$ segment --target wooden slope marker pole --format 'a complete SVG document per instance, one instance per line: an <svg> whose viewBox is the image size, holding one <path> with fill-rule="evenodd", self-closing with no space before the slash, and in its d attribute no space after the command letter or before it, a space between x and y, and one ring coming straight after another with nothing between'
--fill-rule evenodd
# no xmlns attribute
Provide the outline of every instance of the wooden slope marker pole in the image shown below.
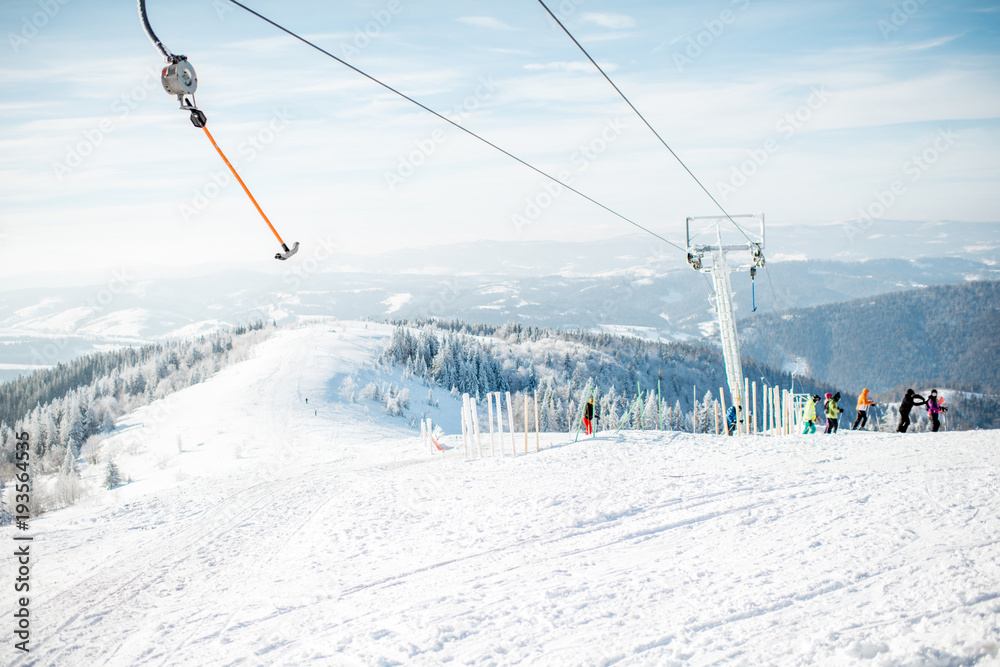
<svg viewBox="0 0 1000 667"><path fill-rule="evenodd" d="M784 416L785 418L783 407L782 394L783 390L778 387L776 394L776 413L778 416L778 435L784 435Z"/></svg>
<svg viewBox="0 0 1000 667"><path fill-rule="evenodd" d="M494 425L493 420L493 393L487 393L488 409L488 415L490 434L491 457L495 457Z"/></svg>
<svg viewBox="0 0 1000 667"><path fill-rule="evenodd" d="M524 394L524 452L526 456L528 453L529 422L528 420L529 404L527 391Z"/></svg>
<svg viewBox="0 0 1000 667"><path fill-rule="evenodd" d="M784 425L785 427L783 432L787 436L790 432L790 424L788 408L788 390L782 390L782 405Z"/></svg>
<svg viewBox="0 0 1000 667"><path fill-rule="evenodd" d="M510 437L512 448L512 454L516 457L515 431L512 406L511 395L508 390L506 393L506 399L508 414L508 420L510 432Z"/></svg>
<svg viewBox="0 0 1000 667"><path fill-rule="evenodd" d="M466 460L469 460L469 447L467 427L468 400L469 398L468 394L463 394L462 421L462 431Z"/></svg>
<svg viewBox="0 0 1000 667"><path fill-rule="evenodd" d="M758 432L757 415L757 389L755 381L751 383L752 389L752 415L753 433L755 436Z"/></svg>
<svg viewBox="0 0 1000 667"><path fill-rule="evenodd" d="M773 415L774 429L774 435L778 436L781 435L781 422L780 399L780 387L775 386L772 391L772 404L774 416Z"/></svg>
<svg viewBox="0 0 1000 667"><path fill-rule="evenodd" d="M767 399L767 389L766 385L762 384L761 389L761 410L762 414L761 425L761 432L764 436L768 434L768 426L767 422L768 418Z"/></svg>
<svg viewBox="0 0 1000 667"><path fill-rule="evenodd" d="M472 398L472 405L473 421L477 448L478 458L482 458L483 454L482 452L481 431L478 412L478 398Z"/></svg>
<svg viewBox="0 0 1000 667"><path fill-rule="evenodd" d="M786 391L785 394L786 427L786 434L790 434L792 430L792 425L793 419L791 413L791 395L790 391Z"/></svg>
<svg viewBox="0 0 1000 667"><path fill-rule="evenodd" d="M770 394L771 390L770 386L764 386L763 390L764 394L762 400L764 415L763 424L765 435L771 435L771 426L770 421L772 413L770 403Z"/></svg>
<svg viewBox="0 0 1000 667"><path fill-rule="evenodd" d="M503 423L502 400L500 393L497 391L496 396L497 422L498 430L498 439L500 447L501 457L503 456Z"/></svg>
<svg viewBox="0 0 1000 667"><path fill-rule="evenodd" d="M540 424L538 404L538 395L537 388L534 392L534 410L536 434L536 453L540 451Z"/></svg>
<svg viewBox="0 0 1000 667"><path fill-rule="evenodd" d="M770 386L769 391L770 402L769 400L769 409L770 415L769 419L771 436L776 435L776 414L774 408L774 398L775 388Z"/></svg>
<svg viewBox="0 0 1000 667"><path fill-rule="evenodd" d="M780 436L783 428L780 405L780 387L775 387L773 394L774 422L776 436Z"/></svg>
<svg viewBox="0 0 1000 667"><path fill-rule="evenodd" d="M713 401L715 410L714 409L715 415L715 433L718 437L719 433L719 404Z"/></svg>
<svg viewBox="0 0 1000 667"><path fill-rule="evenodd" d="M788 410L788 402L787 398L788 392L787 390L782 390L782 402L783 424L784 425L783 434L787 435L790 431L789 419Z"/></svg>
<svg viewBox="0 0 1000 667"><path fill-rule="evenodd" d="M750 435L750 405L744 405L744 418L746 435ZM743 398L749 403L750 394L749 389L749 382L748 378L744 378L744 389Z"/></svg>
<svg viewBox="0 0 1000 667"><path fill-rule="evenodd" d="M785 390L783 389L778 392L778 409L781 410L781 435L785 435L785 431L788 427L788 412L787 407L785 404Z"/></svg>
<svg viewBox="0 0 1000 667"><path fill-rule="evenodd" d="M770 415L769 418L769 431L772 436L777 434L775 432L776 424L776 413L774 409L775 406L774 401L774 387L768 387L768 407Z"/></svg>

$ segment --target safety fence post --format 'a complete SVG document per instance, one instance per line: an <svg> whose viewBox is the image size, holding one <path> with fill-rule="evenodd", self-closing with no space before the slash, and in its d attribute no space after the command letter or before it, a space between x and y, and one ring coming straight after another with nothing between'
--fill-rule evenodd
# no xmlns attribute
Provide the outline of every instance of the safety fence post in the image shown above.
<svg viewBox="0 0 1000 667"><path fill-rule="evenodd" d="M478 398L472 398L471 403L473 421L478 457L482 458L483 454L482 449L482 444L480 434L480 426L478 412Z"/></svg>
<svg viewBox="0 0 1000 667"><path fill-rule="evenodd" d="M506 399L508 414L508 419L510 434L510 439L512 447L512 453L516 458L516 451L515 434L511 395L508 390L506 393Z"/></svg>
<svg viewBox="0 0 1000 667"><path fill-rule="evenodd" d="M536 453L540 451L540 425L538 403L538 395L537 388L534 392L534 414L535 418L536 440Z"/></svg>
<svg viewBox="0 0 1000 667"><path fill-rule="evenodd" d="M487 393L487 402L488 416L490 435L490 445L491 457L495 457L495 442L494 435L493 412L493 395L492 392Z"/></svg>
<svg viewBox="0 0 1000 667"><path fill-rule="evenodd" d="M466 460L469 460L469 436L468 432L469 420L469 396L467 393L463 395L462 418L462 433Z"/></svg>

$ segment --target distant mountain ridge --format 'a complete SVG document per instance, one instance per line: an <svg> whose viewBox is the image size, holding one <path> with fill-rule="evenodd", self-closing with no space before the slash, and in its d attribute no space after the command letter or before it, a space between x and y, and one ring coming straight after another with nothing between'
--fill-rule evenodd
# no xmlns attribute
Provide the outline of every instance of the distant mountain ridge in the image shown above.
<svg viewBox="0 0 1000 667"><path fill-rule="evenodd" d="M877 392L906 386L923 387L938 386L977 392L997 392L1000 387L1000 281L973 281L955 285L943 285L903 291L791 311L783 315L767 314L741 322L740 328L745 350L760 362L778 367L787 366L790 359L799 358L806 360L808 375L818 380L857 390L865 386Z"/></svg>
<svg viewBox="0 0 1000 667"><path fill-rule="evenodd" d="M680 254L636 236L589 242L486 241L393 251L376 256L339 254L326 247L321 262L308 246L293 262L193 276L152 277L125 270L108 284L0 290L0 382L95 351L177 339L261 320L283 323L318 315L353 319L452 319L496 325L511 321L531 326L631 334L654 340L697 342L717 331L706 276L690 269ZM1000 225L981 224L878 222L867 236L849 238L843 225L774 228L768 239L768 267L752 284L746 272L733 275L737 315L760 317L770 312L877 295L911 287L1000 279Z"/></svg>

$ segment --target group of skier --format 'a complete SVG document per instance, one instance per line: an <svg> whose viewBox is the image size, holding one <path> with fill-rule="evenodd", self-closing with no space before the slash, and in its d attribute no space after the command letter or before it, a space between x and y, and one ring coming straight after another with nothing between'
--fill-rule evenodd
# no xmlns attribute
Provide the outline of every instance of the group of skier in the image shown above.
<svg viewBox="0 0 1000 667"><path fill-rule="evenodd" d="M838 405L842 395L838 392L836 394L826 393L823 411L826 417L826 427L824 433L829 434L837 432L839 425L839 416L843 412ZM818 394L807 398L803 411L803 421L805 425L803 434L811 434L816 432L817 406L822 400ZM856 430L863 414L865 422L867 418L866 410L867 405L862 409L863 404L859 400L859 418L855 422L851 430ZM867 388L862 395L867 401Z"/></svg>
<svg viewBox="0 0 1000 667"><path fill-rule="evenodd" d="M949 409L943 405L944 399L938 397L937 389L932 389L927 398L915 393L912 388L907 390L899 406L899 417L898 432L905 433L911 424L910 413L914 406L925 406L932 424L932 431L937 432L940 428L940 415ZM817 406L823 401L823 412L826 418L825 434L837 433L840 414L844 411L838 406L842 395L838 392L833 394L826 392L824 400L818 394L807 398L802 415L802 419L805 425L803 434L816 434ZM850 430L864 429L868 420L867 409L875 403L869 399L869 389L865 388L860 394L856 408L857 416ZM592 433L592 423L595 418L594 402L591 398L585 406L583 416L583 425L587 435ZM732 436L735 431L739 417L736 406L730 406L726 414L727 433Z"/></svg>
<svg viewBox="0 0 1000 667"><path fill-rule="evenodd" d="M927 398L915 393L912 388L907 390L899 406L899 423L896 432L905 433L911 424L910 413L914 406L926 406L933 432L940 430L940 415L949 408L943 406L943 398L939 398L936 389L932 389ZM837 433L839 416L842 412L838 404L841 397L839 392L835 394L826 393L823 405L823 411L826 417L826 434ZM817 406L822 400L818 394L807 399L802 415L805 426L803 434L811 434L816 432ZM856 409L857 416L850 430L863 429L866 425L868 408L875 403L869 399L869 389L865 388L859 397Z"/></svg>
<svg viewBox="0 0 1000 667"><path fill-rule="evenodd" d="M915 393L912 388L907 390L899 406L900 419L897 431L904 434L910 425L910 412L913 407L922 405L926 407L932 426L932 432L937 432L940 428L940 415L949 409L943 405L944 401L943 397L939 398L936 389L932 389L927 398Z"/></svg>

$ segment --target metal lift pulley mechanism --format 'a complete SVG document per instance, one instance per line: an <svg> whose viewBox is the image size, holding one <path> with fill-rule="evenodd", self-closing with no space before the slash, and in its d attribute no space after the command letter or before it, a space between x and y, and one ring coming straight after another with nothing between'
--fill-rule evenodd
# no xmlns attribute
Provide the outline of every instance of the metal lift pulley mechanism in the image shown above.
<svg viewBox="0 0 1000 667"><path fill-rule="evenodd" d="M293 243L291 248L284 242L247 187L212 136L207 127L207 115L196 106L195 95L198 85L198 78L193 66L184 55L177 55L170 52L155 35L149 22L145 7L145 0L138 0L139 13L146 34L167 61L161 73L161 84L167 93L176 97L182 110L189 111L192 124L203 131L243 189L281 245L282 251L275 255L275 259L286 260L297 253L299 246L298 242Z"/></svg>

